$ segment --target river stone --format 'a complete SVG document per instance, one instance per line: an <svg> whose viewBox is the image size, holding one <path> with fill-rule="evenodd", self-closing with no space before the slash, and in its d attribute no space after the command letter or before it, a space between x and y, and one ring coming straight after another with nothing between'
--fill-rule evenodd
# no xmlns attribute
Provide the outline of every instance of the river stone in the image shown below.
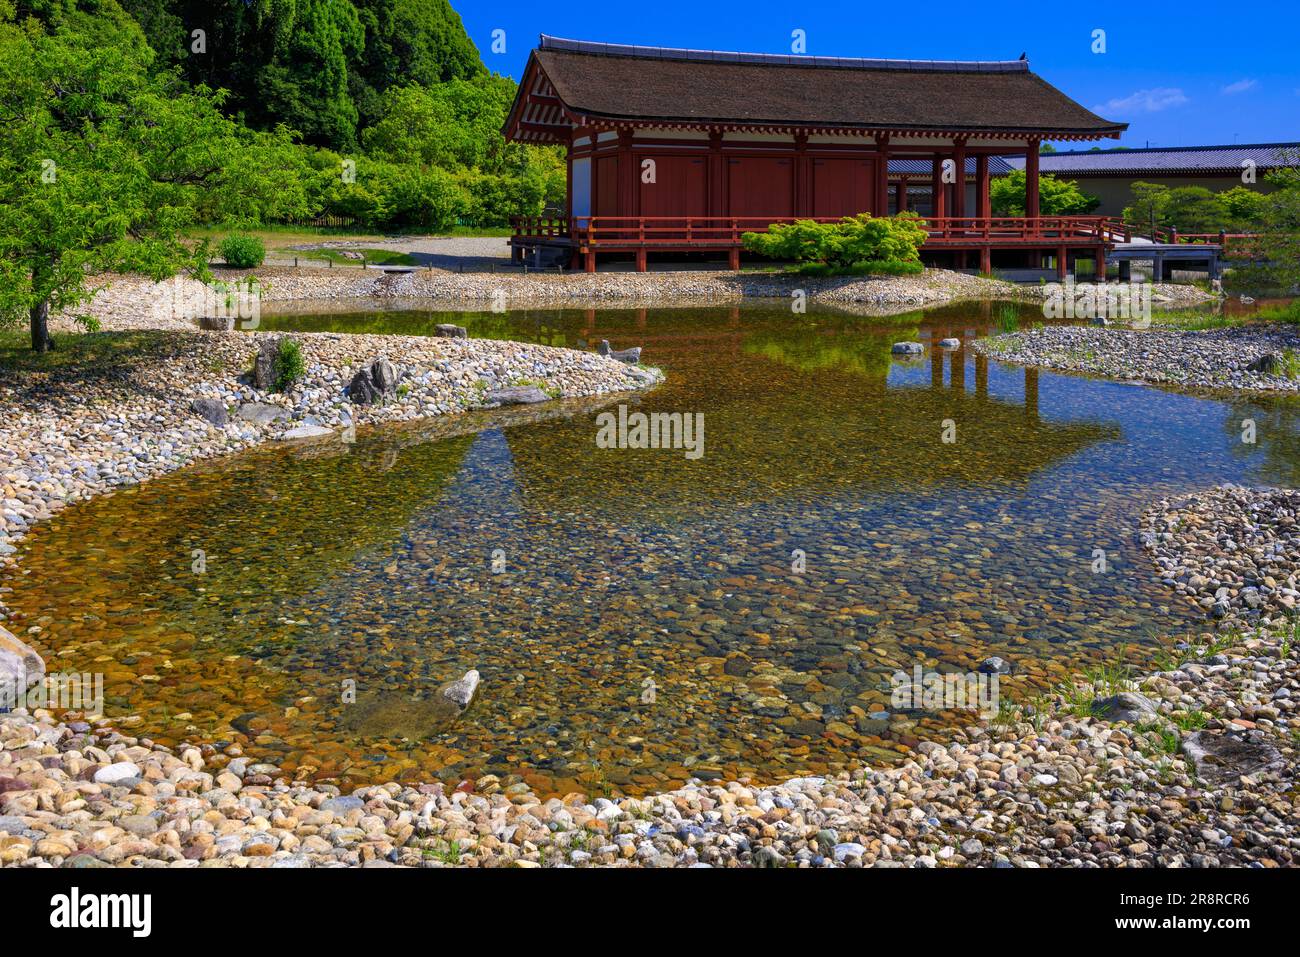
<svg viewBox="0 0 1300 957"><path fill-rule="evenodd" d="M951 350L959 349L961 346L961 342L960 338L950 337L941 340L939 344L941 348Z"/></svg>
<svg viewBox="0 0 1300 957"><path fill-rule="evenodd" d="M436 335L440 337L455 338L464 339L469 337L466 328L462 326L451 324L436 324L435 329Z"/></svg>
<svg viewBox="0 0 1300 957"><path fill-rule="evenodd" d="M93 778L96 783L114 785L135 778L139 778L142 773L140 768L132 762L119 762L101 768L95 772Z"/></svg>
<svg viewBox="0 0 1300 957"><path fill-rule="evenodd" d="M1279 750L1264 742L1251 740L1228 733L1200 731L1187 736L1181 744L1181 750L1194 764L1198 778L1209 786L1214 787L1234 781L1241 776L1279 768L1284 764Z"/></svg>
<svg viewBox="0 0 1300 957"><path fill-rule="evenodd" d="M255 389L262 392L270 392L274 386L275 378L275 363L279 350L281 339L277 337L262 340L259 345L258 353L255 359L252 377L252 383Z"/></svg>
<svg viewBox="0 0 1300 957"><path fill-rule="evenodd" d="M1134 723L1145 717L1154 716L1157 712L1154 703L1143 695L1133 692L1122 692L1112 696L1094 699L1092 706L1093 713L1105 720Z"/></svg>
<svg viewBox="0 0 1300 957"><path fill-rule="evenodd" d="M209 398L195 398L191 404L191 411L217 428L224 428L228 422L228 414L225 405L218 400Z"/></svg>
<svg viewBox="0 0 1300 957"><path fill-rule="evenodd" d="M549 401L550 397L537 386L508 386L492 390L486 393L484 400L487 404L511 405L520 404L533 404Z"/></svg>
<svg viewBox="0 0 1300 957"><path fill-rule="evenodd" d="M256 402L249 402L241 405L238 411L238 417L242 420L258 426L265 426L277 421L290 418L290 413L285 409L275 404Z"/></svg>
<svg viewBox="0 0 1300 957"><path fill-rule="evenodd" d="M1012 673L1013 667L1011 664L999 656L991 656L983 661L978 667L978 672L991 675L995 674L999 675Z"/></svg>
<svg viewBox="0 0 1300 957"><path fill-rule="evenodd" d="M891 345L891 353L895 355L920 355L924 353L924 348L922 344L918 342L898 342Z"/></svg>
<svg viewBox="0 0 1300 957"><path fill-rule="evenodd" d="M340 816L347 815L352 809L364 809L364 801L358 797L350 796L341 796L328 799L319 806L322 811L328 811Z"/></svg>
<svg viewBox="0 0 1300 957"><path fill-rule="evenodd" d="M330 436L334 434L332 429L316 425L305 424L287 431L280 436L281 441L290 441Z"/></svg>

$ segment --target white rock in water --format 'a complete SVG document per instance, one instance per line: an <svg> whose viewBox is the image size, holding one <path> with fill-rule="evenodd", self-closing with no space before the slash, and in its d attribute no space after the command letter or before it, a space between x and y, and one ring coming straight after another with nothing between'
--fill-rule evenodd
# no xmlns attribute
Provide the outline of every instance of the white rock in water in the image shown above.
<svg viewBox="0 0 1300 957"><path fill-rule="evenodd" d="M333 430L320 426L308 425L304 425L287 431L280 436L282 441L287 441L328 436L333 434Z"/></svg>
<svg viewBox="0 0 1300 957"><path fill-rule="evenodd" d="M454 702L462 709L467 708L472 700L480 681L480 673L476 670L470 670L460 680L450 683L443 691L444 696Z"/></svg>

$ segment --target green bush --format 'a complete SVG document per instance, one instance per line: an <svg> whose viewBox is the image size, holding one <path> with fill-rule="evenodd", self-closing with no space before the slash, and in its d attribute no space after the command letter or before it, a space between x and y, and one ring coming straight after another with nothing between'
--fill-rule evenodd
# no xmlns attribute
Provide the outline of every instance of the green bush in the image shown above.
<svg viewBox="0 0 1300 957"><path fill-rule="evenodd" d="M305 364L299 343L294 339L286 338L280 340L273 368L275 391L285 393L305 375Z"/></svg>
<svg viewBox="0 0 1300 957"><path fill-rule="evenodd" d="M237 269L251 269L262 265L265 259L265 248L263 242L257 237L245 234L233 234L226 237L220 244L220 253L227 266Z"/></svg>
<svg viewBox="0 0 1300 957"><path fill-rule="evenodd" d="M800 220L790 224L773 224L766 233L747 233L741 238L746 249L776 259L792 260L799 264L811 264L821 274L866 274L875 273L906 274L920 271L920 248L927 238L921 219L909 212L890 217L873 217L868 214L846 217L837 223L820 223L810 220ZM814 269L807 265L797 267L801 272L812 273Z"/></svg>

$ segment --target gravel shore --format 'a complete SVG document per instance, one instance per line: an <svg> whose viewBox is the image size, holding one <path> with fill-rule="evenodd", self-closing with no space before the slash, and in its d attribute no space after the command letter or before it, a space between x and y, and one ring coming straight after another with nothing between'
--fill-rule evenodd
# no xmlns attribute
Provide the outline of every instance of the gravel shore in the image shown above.
<svg viewBox="0 0 1300 957"><path fill-rule="evenodd" d="M1230 647L1187 649L1177 667L1131 683L1079 684L1021 709L1006 709L1006 720L966 729L947 747L923 742L904 766L837 778L800 778L777 785L699 783L643 799L537 798L523 782L486 777L456 787L391 783L340 795L336 788L275 780L275 766L249 762L238 745L170 751L84 721L57 722L45 711L0 716L0 862L18 866L275 867L337 866L910 867L1128 867L1291 866L1300 854L1295 787L1297 669L1277 634L1259 630L1234 637Z"/></svg>
<svg viewBox="0 0 1300 957"><path fill-rule="evenodd" d="M388 274L373 269L302 269L267 267L254 271L263 284L264 302L365 297L428 299L525 305L597 306L603 304L664 306L685 303L723 303L755 298L788 298L797 290L804 290L812 303L920 306L967 298L1018 298L1022 290L1016 285L941 269L929 269L916 276L861 278L811 278L778 274L713 271L566 273L459 273L436 269ZM245 278L249 273L218 272L223 279Z"/></svg>
<svg viewBox="0 0 1300 957"><path fill-rule="evenodd" d="M348 427L442 416L482 407L496 388L532 384L554 397L573 398L642 389L661 381L662 374L591 353L524 343L471 339L297 333L306 374L285 393L261 392L246 380L261 342L281 336L238 332L159 331L141 334L98 333L79 340L79 348L107 348L109 359L12 377L0 385L0 560L8 561L24 531L66 504L178 469L191 462L244 449L265 441L315 434L318 440L336 441ZM389 359L397 375L395 390L381 405L354 405L344 392L356 372L379 358ZM207 400L208 418L196 411L194 402Z"/></svg>
<svg viewBox="0 0 1300 957"><path fill-rule="evenodd" d="M1161 670L1138 677L1116 668L1029 699L1011 674L1002 682L1003 708L992 721L959 729L947 745L923 741L900 767L767 785L755 782L701 783L644 798L611 799L575 794L541 801L522 780L487 776L449 790L441 784L388 783L341 795L336 787L283 780L277 767L246 756L239 743L170 749L120 733L129 716L89 720L32 709L0 715L0 865L35 867L581 866L664 867L1124 867L1293 866L1300 851L1295 772L1300 685L1290 624L1276 621L1300 570L1290 543L1295 494L1217 490L1194 501L1161 502L1149 514L1143 537L1170 584L1185 590L1194 574L1206 578L1211 608L1244 626L1173 645ZM263 394L233 380L251 361L258 335L175 331L148 335L127 358L74 381L34 375L0 387L0 487L4 500L4 546L65 503L283 434L288 427L341 428L348 414L363 424L463 411L482 402L484 387L536 379L569 397L650 386L659 376L589 354L517 343L369 336L299 335L308 376L286 396ZM351 408L341 394L351 372L383 355L400 368L407 389L385 406ZM273 420L213 426L191 412L190 401L206 397L234 411L255 403ZM1252 586L1267 600L1257 610L1246 594ZM105 325L131 321L106 309ZM1113 330L1069 330L1111 336Z"/></svg>
<svg viewBox="0 0 1300 957"><path fill-rule="evenodd" d="M1300 593L1300 491L1288 489L1254 489L1229 485L1160 502L1144 515L1141 532L1143 545L1152 555L1166 583L1204 611L1224 620L1269 621L1294 615Z"/></svg>
<svg viewBox="0 0 1300 957"><path fill-rule="evenodd" d="M1188 331L1152 328L1143 330L1076 326L1047 326L981 340L973 348L1001 361L1123 380L1189 387L1278 392L1300 392L1300 379L1288 376L1284 356L1300 351L1300 330L1288 326L1259 324L1203 331ZM1258 369L1247 368L1263 358L1264 364Z"/></svg>

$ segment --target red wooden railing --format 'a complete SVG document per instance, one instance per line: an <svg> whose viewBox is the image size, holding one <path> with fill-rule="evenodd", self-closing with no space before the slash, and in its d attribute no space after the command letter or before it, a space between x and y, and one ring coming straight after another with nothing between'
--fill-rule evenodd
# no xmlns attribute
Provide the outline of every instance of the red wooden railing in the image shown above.
<svg viewBox="0 0 1300 957"><path fill-rule="evenodd" d="M616 247L624 248L687 247L738 247L745 232L765 232L771 225L807 221L837 223L843 217L637 217L589 216L570 219L558 218L523 217L512 220L516 239L538 239L568 237L581 248ZM1058 216L1050 217L930 217L920 222L935 245L1005 242L1043 243L1116 242L1126 235L1124 225L1106 216Z"/></svg>

